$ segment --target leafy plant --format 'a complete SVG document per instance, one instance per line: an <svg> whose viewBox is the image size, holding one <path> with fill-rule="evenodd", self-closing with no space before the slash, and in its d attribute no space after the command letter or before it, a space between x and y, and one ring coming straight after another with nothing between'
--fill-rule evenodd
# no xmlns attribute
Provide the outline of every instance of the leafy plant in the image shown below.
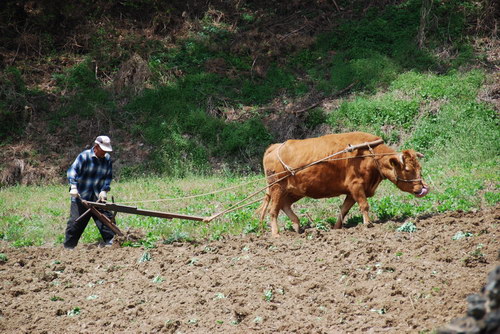
<svg viewBox="0 0 500 334"><path fill-rule="evenodd" d="M188 242L192 240L188 233L179 231L174 231L171 235L162 242L165 244L171 244L175 242Z"/></svg>
<svg viewBox="0 0 500 334"><path fill-rule="evenodd" d="M384 308L380 309L371 309L370 311L377 313L381 315L388 313L386 312L388 311Z"/></svg>
<svg viewBox="0 0 500 334"><path fill-rule="evenodd" d="M473 233L467 232L458 231L452 238L452 240L459 240L465 238L473 237L474 235Z"/></svg>
<svg viewBox="0 0 500 334"><path fill-rule="evenodd" d="M414 223L409 221L407 223L406 221L403 225L396 229L399 232L407 232L412 233L410 232L415 232L417 229Z"/></svg>
<svg viewBox="0 0 500 334"><path fill-rule="evenodd" d="M152 281L154 282L152 283L161 283L165 281L165 279L161 276L158 275L154 277Z"/></svg>
<svg viewBox="0 0 500 334"><path fill-rule="evenodd" d="M213 297L214 301L216 299L224 299L227 297L222 293L216 293L214 299Z"/></svg>
<svg viewBox="0 0 500 334"><path fill-rule="evenodd" d="M273 289L267 289L264 291L264 295L263 297L265 301L269 302L273 301L274 297Z"/></svg>
<svg viewBox="0 0 500 334"><path fill-rule="evenodd" d="M80 315L81 311L80 307L74 307L74 308L70 310L67 312L67 316L73 317L72 316Z"/></svg>
<svg viewBox="0 0 500 334"><path fill-rule="evenodd" d="M144 252L140 258L139 258L138 262L141 263L151 261L152 257L150 253L148 252Z"/></svg>

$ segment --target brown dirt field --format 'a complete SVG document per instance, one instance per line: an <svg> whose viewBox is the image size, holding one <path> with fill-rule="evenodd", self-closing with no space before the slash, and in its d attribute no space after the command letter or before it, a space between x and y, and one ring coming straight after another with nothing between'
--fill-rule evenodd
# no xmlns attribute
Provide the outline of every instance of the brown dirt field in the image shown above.
<svg viewBox="0 0 500 334"><path fill-rule="evenodd" d="M0 331L4 333L317 333L416 333L437 328L466 313L466 295L479 292L486 282L487 273L497 265L500 245L500 206L470 213L457 212L416 219L417 233L394 232L392 222L377 224L369 229L363 226L327 232L308 229L305 234L285 233L276 241L269 236L246 235L215 242L163 245L151 250L114 246L110 248L100 248L94 245L82 245L69 252L59 246L15 249L3 244L0 249L9 259L0 265ZM459 231L475 233L473 237L456 240L451 239ZM146 250L151 255L150 261L139 262ZM71 316L68 312L78 307L81 313ZM153 281L159 275L164 281Z"/></svg>

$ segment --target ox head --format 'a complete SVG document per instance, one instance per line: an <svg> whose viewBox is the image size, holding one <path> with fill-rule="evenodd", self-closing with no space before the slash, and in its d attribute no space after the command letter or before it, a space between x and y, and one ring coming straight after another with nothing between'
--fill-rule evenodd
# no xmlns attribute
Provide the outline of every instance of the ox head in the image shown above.
<svg viewBox="0 0 500 334"><path fill-rule="evenodd" d="M429 188L423 180L421 176L421 166L417 158L423 157L423 154L410 149L411 150L405 150L401 153L390 157L389 161L393 171L393 177L388 177L397 187L403 191L411 193L418 197L423 197L429 192Z"/></svg>

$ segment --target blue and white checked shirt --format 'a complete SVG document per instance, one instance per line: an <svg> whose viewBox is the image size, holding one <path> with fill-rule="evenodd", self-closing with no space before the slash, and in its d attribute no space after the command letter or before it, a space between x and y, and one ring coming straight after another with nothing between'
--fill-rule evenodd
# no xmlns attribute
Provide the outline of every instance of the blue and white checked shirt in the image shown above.
<svg viewBox="0 0 500 334"><path fill-rule="evenodd" d="M78 192L83 199L90 201L96 201L100 192L103 191L109 191L112 178L112 161L110 155L106 153L105 158L98 158L95 154L93 148L91 148L80 153L68 170L67 175L68 180L71 185L77 185Z"/></svg>

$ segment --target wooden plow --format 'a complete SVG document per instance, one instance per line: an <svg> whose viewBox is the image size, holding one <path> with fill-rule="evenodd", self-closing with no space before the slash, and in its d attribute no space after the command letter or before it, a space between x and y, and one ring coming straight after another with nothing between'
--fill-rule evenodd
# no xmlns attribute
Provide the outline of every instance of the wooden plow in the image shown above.
<svg viewBox="0 0 500 334"><path fill-rule="evenodd" d="M91 214L98 218L103 223L119 236L123 236L123 234L117 226L116 224L115 217L118 212L162 218L171 219L175 218L199 221L206 221L206 217L193 216L174 213L169 213L157 211L139 209L137 207L121 205L113 203L93 202L81 199L82 203L88 210L75 220L78 222L86 215ZM108 217L99 210L113 211L112 219Z"/></svg>
<svg viewBox="0 0 500 334"><path fill-rule="evenodd" d="M239 205L252 197L265 190L272 185L302 170L310 167L316 164L332 160L339 160L345 158L333 158L336 156L344 153L351 152L360 148L376 146L384 142L380 139L375 141L362 143L355 145L350 145L343 150L330 155L326 157L297 168L292 168L286 165L281 159L278 152L278 157L285 168L286 175L256 192L248 196L244 199L234 204L231 208L215 214L209 217L204 217L148 210L140 209L136 207L117 204L105 202L94 202L81 199L83 205L87 208L86 212L75 220L78 222L90 213L97 218L119 236L123 236L123 234L116 225L115 217L118 212L169 219L174 219L174 218L190 220L208 222L228 212L233 211L261 200L260 198L244 205ZM99 210L105 210L113 213L111 219Z"/></svg>

